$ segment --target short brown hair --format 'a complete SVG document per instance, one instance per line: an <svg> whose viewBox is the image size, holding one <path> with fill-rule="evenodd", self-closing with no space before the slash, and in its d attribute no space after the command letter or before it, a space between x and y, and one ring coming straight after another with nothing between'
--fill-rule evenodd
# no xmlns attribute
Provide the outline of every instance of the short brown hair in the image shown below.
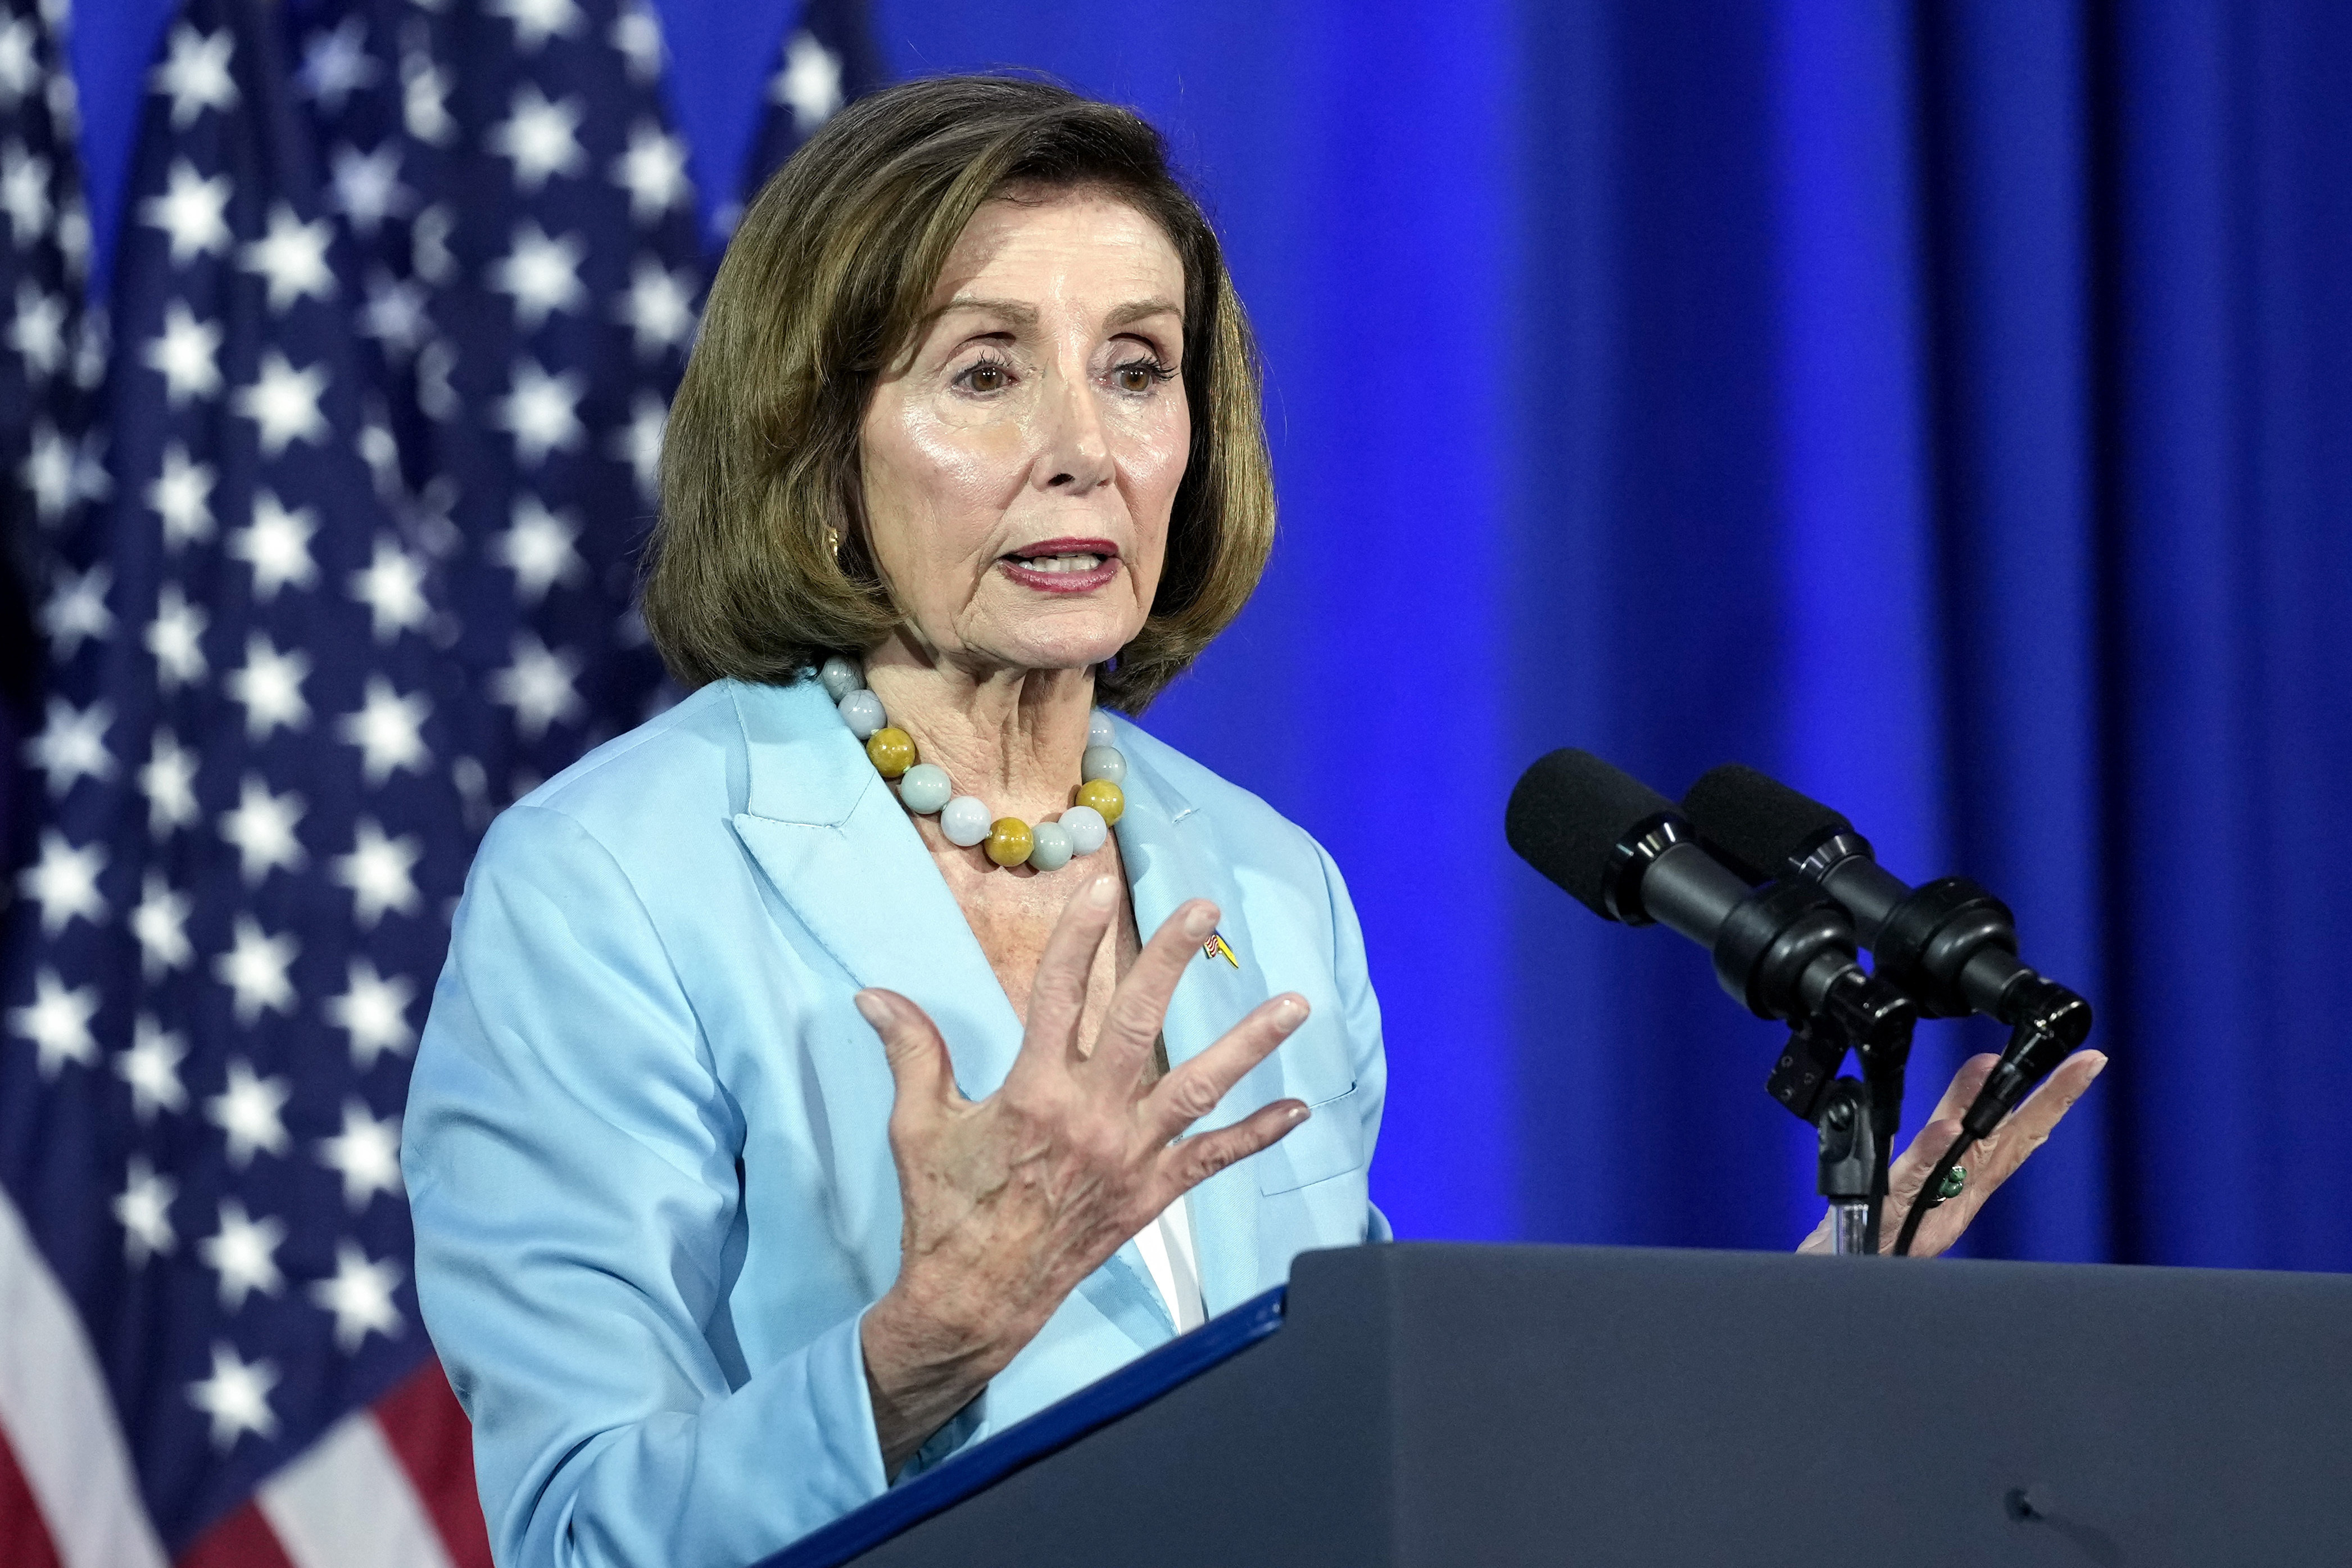
<svg viewBox="0 0 2352 1568"><path fill-rule="evenodd" d="M876 382L913 341L950 250L979 205L1010 185L1108 189L1162 227L1183 264L1185 322L1181 374L1192 416L1188 468L1174 500L1162 575L1145 626L1097 677L1097 700L1138 712L1237 615L1255 588L1272 542L1275 507L1254 342L1210 223L1170 169L1161 136L1136 114L1036 79L950 76L905 83L852 103L790 159L751 202L719 269L667 428L660 515L648 544L642 605L646 626L674 677L690 688L724 677L783 685L830 652L862 652L878 644L899 620L863 541L857 438Z"/></svg>

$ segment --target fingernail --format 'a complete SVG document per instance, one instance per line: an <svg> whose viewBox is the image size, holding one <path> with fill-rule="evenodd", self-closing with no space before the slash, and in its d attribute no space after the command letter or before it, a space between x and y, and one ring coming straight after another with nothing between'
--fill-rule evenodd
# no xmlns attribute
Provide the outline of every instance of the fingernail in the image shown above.
<svg viewBox="0 0 2352 1568"><path fill-rule="evenodd" d="M2107 1064L2107 1058L2102 1057L2092 1068L2089 1076L2085 1080L2085 1088L2101 1074Z"/></svg>
<svg viewBox="0 0 2352 1568"><path fill-rule="evenodd" d="M1294 1127L1310 1118L1312 1114L1311 1110L1302 1104L1292 1110L1287 1119L1287 1126Z"/></svg>
<svg viewBox="0 0 2352 1568"><path fill-rule="evenodd" d="M1294 1030L1307 1016L1307 1007L1299 998L1286 996L1277 1000L1272 1012L1272 1020L1276 1027L1286 1033Z"/></svg>
<svg viewBox="0 0 2352 1568"><path fill-rule="evenodd" d="M882 1027L887 1017L887 1005L878 994L870 990L863 990L855 994L854 1003L860 1015L869 1025L878 1029Z"/></svg>
<svg viewBox="0 0 2352 1568"><path fill-rule="evenodd" d="M1118 896L1118 879L1111 875L1106 874L1097 878L1087 890L1088 900L1095 908L1108 908L1115 902Z"/></svg>
<svg viewBox="0 0 2352 1568"><path fill-rule="evenodd" d="M1186 934L1194 938L1205 937L1214 929L1219 913L1213 905L1202 904L1196 907L1187 915L1183 928Z"/></svg>

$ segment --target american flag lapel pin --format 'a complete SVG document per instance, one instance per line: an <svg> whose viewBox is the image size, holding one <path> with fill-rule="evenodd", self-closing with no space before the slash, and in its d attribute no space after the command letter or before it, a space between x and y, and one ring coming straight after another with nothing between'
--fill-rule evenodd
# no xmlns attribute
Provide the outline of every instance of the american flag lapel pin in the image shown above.
<svg viewBox="0 0 2352 1568"><path fill-rule="evenodd" d="M1203 955L1210 958L1222 957L1234 968L1238 969L1238 959L1220 931L1215 931L1202 943Z"/></svg>

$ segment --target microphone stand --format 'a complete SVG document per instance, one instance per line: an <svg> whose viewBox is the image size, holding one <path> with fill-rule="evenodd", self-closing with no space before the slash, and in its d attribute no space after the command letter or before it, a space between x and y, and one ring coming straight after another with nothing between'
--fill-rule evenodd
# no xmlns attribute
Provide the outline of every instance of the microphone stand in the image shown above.
<svg viewBox="0 0 2352 1568"><path fill-rule="evenodd" d="M1766 1086L1771 1096L1818 1130L1818 1190L1833 1209L1833 1252L1874 1257L1880 1250L1880 1229L1893 1143L1899 1121L1905 1075L1917 1010L1900 991L1855 969L1849 969L1831 984L1820 1003L1799 1021ZM1850 1051L1859 1058L1861 1078L1838 1076Z"/></svg>

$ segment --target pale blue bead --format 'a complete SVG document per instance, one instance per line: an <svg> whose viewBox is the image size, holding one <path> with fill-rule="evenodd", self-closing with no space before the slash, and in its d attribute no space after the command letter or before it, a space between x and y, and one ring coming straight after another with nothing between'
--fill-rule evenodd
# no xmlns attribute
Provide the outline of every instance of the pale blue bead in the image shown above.
<svg viewBox="0 0 2352 1568"><path fill-rule="evenodd" d="M940 812L953 796L952 784L945 770L934 764L919 763L908 769L899 781L900 799L908 810L921 814Z"/></svg>
<svg viewBox="0 0 2352 1568"><path fill-rule="evenodd" d="M1073 846L1068 833L1055 823L1045 822L1033 826L1033 846L1027 863L1040 871L1053 871L1066 865L1072 858Z"/></svg>
<svg viewBox="0 0 2352 1568"><path fill-rule="evenodd" d="M838 710L852 733L862 742L886 725L886 717L880 700L870 690L857 689L838 700Z"/></svg>
<svg viewBox="0 0 2352 1568"><path fill-rule="evenodd" d="M1110 746L1116 744L1116 735L1109 714L1100 709L1091 710L1088 734L1088 746Z"/></svg>
<svg viewBox="0 0 2352 1568"><path fill-rule="evenodd" d="M851 692L864 687L862 676L857 667L845 658L836 655L826 658L818 672L818 679L831 698L837 703Z"/></svg>
<svg viewBox="0 0 2352 1568"><path fill-rule="evenodd" d="M942 833L952 843L964 847L978 845L990 837L993 821L989 807L976 797L965 795L952 798L940 809L940 821Z"/></svg>
<svg viewBox="0 0 2352 1568"><path fill-rule="evenodd" d="M1088 747L1083 754L1081 767L1082 780L1088 782L1106 780L1114 784L1123 784L1127 773L1127 764L1123 754L1112 745L1098 744Z"/></svg>
<svg viewBox="0 0 2352 1568"><path fill-rule="evenodd" d="M1101 848L1108 837L1108 826L1100 814L1091 807L1080 805L1066 809L1057 819L1057 825L1069 839L1073 854L1078 856L1089 855Z"/></svg>

